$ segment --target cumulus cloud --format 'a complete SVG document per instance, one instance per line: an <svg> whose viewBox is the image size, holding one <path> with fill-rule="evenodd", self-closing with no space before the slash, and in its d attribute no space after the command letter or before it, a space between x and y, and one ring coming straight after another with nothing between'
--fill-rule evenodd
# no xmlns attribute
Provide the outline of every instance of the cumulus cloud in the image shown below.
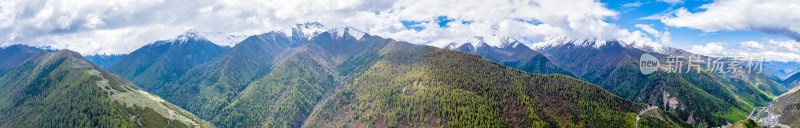
<svg viewBox="0 0 800 128"><path fill-rule="evenodd" d="M800 41L800 10L800 2L793 0L719 0L699 7L699 9L705 11L691 12L685 8L681 8L674 11L668 16L660 17L661 22L667 25L677 27L685 27L699 29L705 32L727 31L748 30L753 30L773 34L786 36Z"/></svg>
<svg viewBox="0 0 800 128"><path fill-rule="evenodd" d="M770 40L766 42L748 41L741 42L737 45L726 45L726 43L714 42L708 43L704 45L694 45L688 50L693 53L711 56L740 57L763 57L762 59L773 61L800 61L800 42L794 41L782 41Z"/></svg>
<svg viewBox="0 0 800 128"><path fill-rule="evenodd" d="M711 42L704 45L694 45L688 50L691 52L697 54L699 54L711 56L724 56L728 55L728 53L723 45L725 45L724 43L716 42Z"/></svg>
<svg viewBox="0 0 800 128"><path fill-rule="evenodd" d="M746 50L763 50L764 48L764 46L757 42L753 41L744 41L746 42L742 42L738 45L742 48Z"/></svg>
<svg viewBox="0 0 800 128"><path fill-rule="evenodd" d="M743 55L761 56L768 60L781 61L793 61L797 62L800 61L800 42L790 40L788 41L782 41L770 40L765 43L761 43L753 41L746 41L739 44L739 50L738 54Z"/></svg>
<svg viewBox="0 0 800 128"><path fill-rule="evenodd" d="M657 30L651 27L651 25L643 24L636 24L635 27L637 27L654 36L655 37L659 37L660 42L663 44L671 44L671 33L668 31L666 31L666 27L664 32L660 32Z"/></svg>
<svg viewBox="0 0 800 128"><path fill-rule="evenodd" d="M576 40L589 39L618 39L631 42L635 41L644 42L651 41L642 32L623 29L604 20L617 17L618 12L605 8L603 4L593 0L515 0L505 1L457 0L393 0L377 1L355 0L279 0L249 1L227 0L223 1L205 0L118 0L114 1L92 0L62 0L58 1L36 0L7 0L0 3L0 45L7 45L19 43L70 49L85 53L126 53L153 41L172 38L189 29L251 35L282 29L296 23L319 22L327 26L351 26L371 34L421 44L464 41L472 36L494 34L510 36L532 42L538 42L555 37L565 37ZM406 28L401 21L411 21L420 22L417 26L425 28L419 31ZM441 17L451 20L445 27L439 25L436 20Z"/></svg>

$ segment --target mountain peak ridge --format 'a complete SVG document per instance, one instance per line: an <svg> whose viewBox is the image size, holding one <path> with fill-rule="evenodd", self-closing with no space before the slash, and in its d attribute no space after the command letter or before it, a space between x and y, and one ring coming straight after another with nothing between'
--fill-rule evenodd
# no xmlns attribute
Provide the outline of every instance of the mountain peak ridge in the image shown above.
<svg viewBox="0 0 800 128"><path fill-rule="evenodd" d="M300 24L296 24L290 27L279 30L276 32L282 33L289 37L300 36L303 38L309 39L323 32L328 30L328 28L318 22L308 22Z"/></svg>
<svg viewBox="0 0 800 128"><path fill-rule="evenodd" d="M346 33L347 34L353 37L357 40L361 40L364 36L368 35L368 34L357 29L351 26L338 26L340 27L336 27L329 29L331 30L325 31L333 34L334 34L338 37L344 37Z"/></svg>
<svg viewBox="0 0 800 128"><path fill-rule="evenodd" d="M186 43L192 41L208 41L216 44L222 46L232 46L240 42L248 37L244 35L228 35L221 32L210 32L202 31L195 29L188 29L188 30L174 38L166 40L162 40L156 41L155 45L160 45L173 42L180 43ZM163 43L157 43L161 41Z"/></svg>
<svg viewBox="0 0 800 128"><path fill-rule="evenodd" d="M559 38L552 38L547 41L530 44L527 46L533 49L539 51L545 49L571 44L577 46L581 46L585 47L590 46L596 48L600 48L609 44L612 43L618 44L624 47L634 48L650 52L665 53L673 49L675 49L653 42L640 42L634 41L628 42L617 39L609 40L595 39L591 39L579 40L569 39L565 37L561 37Z"/></svg>
<svg viewBox="0 0 800 128"><path fill-rule="evenodd" d="M454 49L467 45L468 49L476 50L481 47L487 46L491 47L504 49L507 48L516 48L520 46L524 46L526 45L517 40L513 38L506 36L491 34L493 35L479 36L474 36L468 39L467 41L463 42L452 42L446 45L442 46L442 48L447 49Z"/></svg>

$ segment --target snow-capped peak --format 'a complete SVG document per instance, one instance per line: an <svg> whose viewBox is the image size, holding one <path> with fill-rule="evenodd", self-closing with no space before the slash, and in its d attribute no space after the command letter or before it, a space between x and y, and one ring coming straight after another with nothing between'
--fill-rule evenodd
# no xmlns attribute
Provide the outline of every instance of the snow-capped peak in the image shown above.
<svg viewBox="0 0 800 128"><path fill-rule="evenodd" d="M595 48L599 48L611 42L618 43L625 47L630 47L646 51L652 52L663 53L667 52L670 48L654 42L648 42L638 41L640 42L634 41L628 42L617 40L602 40L598 39L584 40L571 40L564 37L557 38L552 38L546 41L542 42L535 43L527 46L535 50L541 50L545 49L564 45L568 44L572 44L576 46L582 46L586 47L590 46Z"/></svg>
<svg viewBox="0 0 800 128"><path fill-rule="evenodd" d="M671 48L654 42L634 42L627 44L632 47L646 51L661 53L665 53L671 49L673 48Z"/></svg>
<svg viewBox="0 0 800 128"><path fill-rule="evenodd" d="M332 34L336 34L339 37L344 37L345 32L346 33L358 40L362 39L366 34L366 33L360 31L352 27L348 27L350 26L346 27L337 27L330 30L328 31Z"/></svg>
<svg viewBox="0 0 800 128"><path fill-rule="evenodd" d="M325 26L320 23L316 22L310 22L302 24L297 24L294 26L280 30L280 32L284 33L285 35L290 37L297 36L301 36L307 39L309 39L327 30L328 30ZM295 34L299 34L300 35L295 35Z"/></svg>
<svg viewBox="0 0 800 128"><path fill-rule="evenodd" d="M487 36L477 36L472 38L467 42L481 42L487 44L487 45L499 48L512 48L516 47L521 44L518 40L505 36L494 35L491 35Z"/></svg>
<svg viewBox="0 0 800 128"><path fill-rule="evenodd" d="M444 45L430 44L428 44L436 47L439 47L445 49L454 49L466 43L450 42L452 43L448 43Z"/></svg>
<svg viewBox="0 0 800 128"><path fill-rule="evenodd" d="M247 38L247 36L241 35L228 35L224 34L221 32L204 32L193 29L189 29L183 34L173 39L166 41L167 42L177 42L184 43L190 40L206 40L221 46L233 46L238 43Z"/></svg>
<svg viewBox="0 0 800 128"><path fill-rule="evenodd" d="M565 37L562 37L558 38L550 38L549 40L542 42L534 43L527 46L535 50L539 50L554 47L564 45L571 42L575 42L570 40L569 40Z"/></svg>
<svg viewBox="0 0 800 128"><path fill-rule="evenodd" d="M478 48L483 46L486 45L493 47L500 48L515 48L520 45L522 44L522 43L515 39L509 37L496 35L491 35L487 36L475 36L462 43L456 42L452 42L441 47L447 49L452 49L460 47L464 45L470 45L475 48Z"/></svg>

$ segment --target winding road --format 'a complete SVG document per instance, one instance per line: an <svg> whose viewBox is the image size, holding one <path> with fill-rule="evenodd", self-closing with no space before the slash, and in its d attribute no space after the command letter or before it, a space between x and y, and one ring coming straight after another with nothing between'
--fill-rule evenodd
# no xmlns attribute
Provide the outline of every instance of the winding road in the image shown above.
<svg viewBox="0 0 800 128"><path fill-rule="evenodd" d="M641 111L639 113L636 117L636 120L635 127L638 128L638 121L640 120L640 116L645 113L652 110L658 109L658 107L656 106L649 106L648 108Z"/></svg>

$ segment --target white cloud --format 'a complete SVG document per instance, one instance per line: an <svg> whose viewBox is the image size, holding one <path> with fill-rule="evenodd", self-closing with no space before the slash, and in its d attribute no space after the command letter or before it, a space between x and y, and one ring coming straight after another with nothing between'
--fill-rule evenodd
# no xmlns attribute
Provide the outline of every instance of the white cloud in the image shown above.
<svg viewBox="0 0 800 128"><path fill-rule="evenodd" d="M739 44L739 50L738 54L747 55L757 55L765 57L765 59L769 60L780 61L796 61L794 62L800 61L800 42L794 41L782 41L770 40L766 43L761 43L753 41L746 41Z"/></svg>
<svg viewBox="0 0 800 128"><path fill-rule="evenodd" d="M642 5L642 3L637 1L638 2L627 3L622 5L622 7L630 7L628 8L633 7L638 7Z"/></svg>
<svg viewBox="0 0 800 128"><path fill-rule="evenodd" d="M663 2L671 4L675 5L674 4L682 3L685 1L681 0L656 0L659 2Z"/></svg>
<svg viewBox="0 0 800 128"><path fill-rule="evenodd" d="M749 50L763 50L764 48L764 46L757 42L753 41L744 41L746 42L741 42L739 46L744 49Z"/></svg>
<svg viewBox="0 0 800 128"><path fill-rule="evenodd" d="M791 61L800 62L800 42L794 41L780 41L770 40L766 43L762 43L754 41L747 41L741 42L736 46L727 47L726 43L713 42L702 45L693 45L689 51L693 53L711 56L740 57L763 57L762 59L774 61Z"/></svg>
<svg viewBox="0 0 800 128"><path fill-rule="evenodd" d="M726 45L723 43L715 42L711 42L704 45L693 45L688 51L692 52L692 53L705 55L712 56L724 56L728 55L728 52L725 51L725 49L723 45Z"/></svg>
<svg viewBox="0 0 800 128"><path fill-rule="evenodd" d="M19 43L70 49L84 53L126 53L153 41L172 38L191 28L202 31L216 31L234 34L258 34L283 28L297 23L310 22L320 22L327 26L351 26L371 34L420 44L442 42L463 41L473 36L492 34L505 35L521 39L523 37L530 42L538 42L555 37L566 37L577 40L588 39L619 39L624 41L650 42L649 38L639 31L628 31L603 20L610 18L616 18L618 12L605 8L602 3L592 0L522 0L500 1L468 0L394 0L378 1L356 0L280 0L250 1L228 0L223 1L201 0L118 0L114 1L94 0L63 0L57 1L35 0L9 0L0 2L0 45ZM419 21L425 29L418 31L405 28L400 21ZM441 28L435 21L437 17L445 16L453 21ZM532 24L524 21L536 21Z"/></svg>
<svg viewBox="0 0 800 128"><path fill-rule="evenodd" d="M781 41L769 40L768 44L770 49L774 50L775 51L780 51L796 53L800 54L800 42L794 41Z"/></svg>
<svg viewBox="0 0 800 128"><path fill-rule="evenodd" d="M679 27L685 27L699 29L705 32L727 31L748 30L753 30L773 34L786 36L800 41L800 10L800 3L795 0L719 0L699 7L702 11L693 13L684 8L679 9L674 11L668 16L660 18L663 23L670 26Z"/></svg>
<svg viewBox="0 0 800 128"><path fill-rule="evenodd" d="M660 32L649 25L645 24L636 24L635 27L637 27L654 36L655 37L659 37L659 41L663 44L671 44L671 33L665 29L665 31L664 32Z"/></svg>
<svg viewBox="0 0 800 128"><path fill-rule="evenodd" d="M655 36L659 36L661 35L660 32L659 32L651 27L650 25L642 24L636 24L635 27L637 27L645 31L646 32Z"/></svg>

